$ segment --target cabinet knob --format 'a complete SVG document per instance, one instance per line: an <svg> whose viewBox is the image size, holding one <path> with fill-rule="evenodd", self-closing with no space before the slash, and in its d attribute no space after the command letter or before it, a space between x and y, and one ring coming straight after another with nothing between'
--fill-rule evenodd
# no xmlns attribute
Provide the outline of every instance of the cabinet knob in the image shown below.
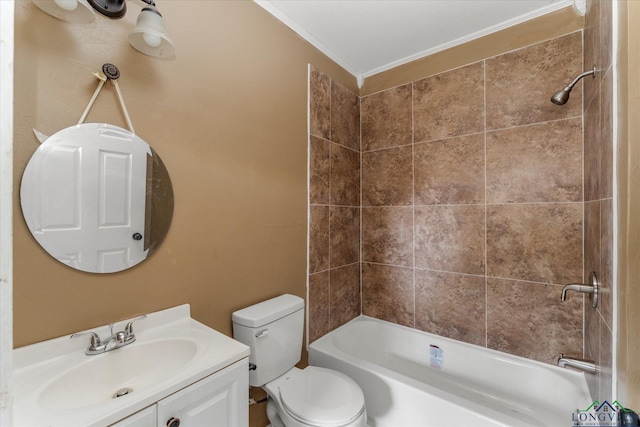
<svg viewBox="0 0 640 427"><path fill-rule="evenodd" d="M180 419L178 418L172 417L167 421L166 426L169 427L179 427L180 425Z"/></svg>

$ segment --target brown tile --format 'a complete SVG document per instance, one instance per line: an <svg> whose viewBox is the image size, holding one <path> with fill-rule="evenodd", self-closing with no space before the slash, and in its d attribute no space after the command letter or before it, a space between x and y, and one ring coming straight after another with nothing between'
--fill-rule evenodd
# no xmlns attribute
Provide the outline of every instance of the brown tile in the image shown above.
<svg viewBox="0 0 640 427"><path fill-rule="evenodd" d="M584 358L594 362L598 367L600 355L600 329L602 325L601 317L597 311L589 309L589 305L585 301L584 322L583 332L584 336ZM599 381L597 375L587 375L586 378L588 387L592 397L596 398L597 393L598 395ZM580 353L571 354L564 352L563 353L570 357L580 357ZM571 297L583 299L584 297L577 295Z"/></svg>
<svg viewBox="0 0 640 427"><path fill-rule="evenodd" d="M411 207L362 207L362 262L368 262L413 267L413 211Z"/></svg>
<svg viewBox="0 0 640 427"><path fill-rule="evenodd" d="M612 290L614 286L613 278L614 276L614 261L613 257L614 243L614 233L613 228L614 224L613 207L613 203L612 199L608 199L601 202L601 225L600 229L601 235L601 269L598 277L600 284L599 306L598 309L601 313L604 320L609 328L613 328L613 297Z"/></svg>
<svg viewBox="0 0 640 427"><path fill-rule="evenodd" d="M582 355L582 298L571 298L564 302L560 301L561 286L537 284L489 278L487 292L487 347L554 365L560 352L570 355Z"/></svg>
<svg viewBox="0 0 640 427"><path fill-rule="evenodd" d="M612 376L613 354L612 356L613 340L613 335L610 329L607 327L605 323L602 323L600 330L600 353L598 366L599 370L598 374L599 390L597 397L602 401L608 399L610 400L612 396L612 384L613 380Z"/></svg>
<svg viewBox="0 0 640 427"><path fill-rule="evenodd" d="M583 208L581 203L572 204L500 205L487 207L487 271L488 276L557 284L574 283L582 281L583 261L582 243Z"/></svg>
<svg viewBox="0 0 640 427"><path fill-rule="evenodd" d="M331 329L335 329L354 318L360 315L361 310L360 297L360 263L350 265L330 270L330 315Z"/></svg>
<svg viewBox="0 0 640 427"><path fill-rule="evenodd" d="M593 271L599 276L601 273L601 205L600 201L593 201L584 203L584 268L583 277L584 283L588 283L589 276Z"/></svg>
<svg viewBox="0 0 640 427"><path fill-rule="evenodd" d="M599 358L600 344L600 337L601 317L597 310L593 310L590 306L588 299L588 296L576 293L569 293L566 300L574 299L578 301L582 300L585 307L584 314L584 358L597 362ZM580 356L578 353L572 356Z"/></svg>
<svg viewBox="0 0 640 427"><path fill-rule="evenodd" d="M570 102L561 107L549 102L552 95L563 88L582 72L582 59L580 54L582 41L580 32L571 34L492 58L486 61L486 101L487 129L491 130L580 116L582 111L582 90L579 84L572 90Z"/></svg>
<svg viewBox="0 0 640 427"><path fill-rule="evenodd" d="M428 205L435 204L471 204L484 202L484 174L485 169L484 134L476 134L460 137L415 144L414 149L415 203Z"/></svg>
<svg viewBox="0 0 640 427"><path fill-rule="evenodd" d="M413 198L412 148L410 145L362 153L362 200L363 206L388 206L411 205Z"/></svg>
<svg viewBox="0 0 640 427"><path fill-rule="evenodd" d="M330 78L316 68L312 67L310 74L310 79L309 83L310 87L309 111L310 115L310 134L323 138L330 139L331 118L330 115L330 90L331 82Z"/></svg>
<svg viewBox="0 0 640 427"><path fill-rule="evenodd" d="M613 105L613 84L612 77L613 73L610 69L606 76L603 77L600 94L600 136L599 140L600 150L600 175L599 198L609 198L613 197L613 183L614 179L613 172Z"/></svg>
<svg viewBox="0 0 640 427"><path fill-rule="evenodd" d="M408 144L412 144L412 119L411 110L412 94L411 85L409 84L367 96L361 99L362 141L362 151L366 151Z"/></svg>
<svg viewBox="0 0 640 427"><path fill-rule="evenodd" d="M421 142L481 132L484 128L484 64L480 62L449 71L414 82L414 142Z"/></svg>
<svg viewBox="0 0 640 427"><path fill-rule="evenodd" d="M311 204L330 204L330 142L310 135L310 174L309 195Z"/></svg>
<svg viewBox="0 0 640 427"><path fill-rule="evenodd" d="M485 206L476 206L462 205L460 206L423 206L415 208L415 257L416 267L420 268L470 274L484 274L485 270L484 266L485 234L484 226L485 216Z"/></svg>
<svg viewBox="0 0 640 427"><path fill-rule="evenodd" d="M309 343L313 342L330 331L329 314L329 272L325 271L320 273L309 275Z"/></svg>
<svg viewBox="0 0 640 427"><path fill-rule="evenodd" d="M427 271L416 269L416 328L428 332L477 345L485 346L486 342L485 299L485 278L481 276L472 276L448 273Z"/></svg>
<svg viewBox="0 0 640 427"><path fill-rule="evenodd" d="M601 29L600 0L589 0L587 3L587 10L585 16L585 24L583 32L584 44L583 61L584 67L584 71L591 70L595 64L598 70L595 78L589 76L580 83L584 86L584 105L588 105L597 91L602 77L602 72L606 70L601 62L600 56L602 44Z"/></svg>
<svg viewBox="0 0 640 427"><path fill-rule="evenodd" d="M536 202L561 202L582 201L583 192L582 185L582 118L564 120L501 130L487 133L487 203Z"/></svg>
<svg viewBox="0 0 640 427"><path fill-rule="evenodd" d="M332 206L330 209L330 267L333 268L359 262L360 255L359 251L360 245L360 207L346 207Z"/></svg>
<svg viewBox="0 0 640 427"><path fill-rule="evenodd" d="M344 147L338 144L333 143L331 146L331 204L335 205L360 206L360 156L359 152Z"/></svg>
<svg viewBox="0 0 640 427"><path fill-rule="evenodd" d="M599 200L601 191L600 179L601 175L600 169L601 139L600 102L599 91L593 98L591 102L586 109L584 117L584 195L585 201Z"/></svg>
<svg viewBox="0 0 640 427"><path fill-rule="evenodd" d="M613 42L613 7L612 9L613 2L600 0L600 27L599 31L600 47L599 45L600 53L599 60L597 64L603 70L609 70L612 64Z"/></svg>
<svg viewBox="0 0 640 427"><path fill-rule="evenodd" d="M330 213L328 206L310 206L309 234L309 272L313 273L329 269L329 247Z"/></svg>
<svg viewBox="0 0 640 427"><path fill-rule="evenodd" d="M331 135L332 141L343 145L358 151L360 150L360 122L359 97L338 82L332 81L331 88Z"/></svg>
<svg viewBox="0 0 640 427"><path fill-rule="evenodd" d="M362 310L364 315L377 318L410 327L414 327L414 299L413 270L409 268L375 264L363 263L362 268Z"/></svg>

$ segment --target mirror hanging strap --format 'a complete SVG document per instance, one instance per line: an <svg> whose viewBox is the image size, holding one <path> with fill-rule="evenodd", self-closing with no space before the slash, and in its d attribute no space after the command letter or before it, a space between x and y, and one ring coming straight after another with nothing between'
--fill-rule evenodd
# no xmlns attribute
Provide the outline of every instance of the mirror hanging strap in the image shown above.
<svg viewBox="0 0 640 427"><path fill-rule="evenodd" d="M102 66L102 70L92 74L100 80L100 81L93 95L79 120L77 124L82 124L86 118L96 99L104 85L104 83L108 80L115 86L119 101L129 129L131 133L135 134L133 126L120 89L117 80L120 75L119 69L113 64L106 63Z"/></svg>

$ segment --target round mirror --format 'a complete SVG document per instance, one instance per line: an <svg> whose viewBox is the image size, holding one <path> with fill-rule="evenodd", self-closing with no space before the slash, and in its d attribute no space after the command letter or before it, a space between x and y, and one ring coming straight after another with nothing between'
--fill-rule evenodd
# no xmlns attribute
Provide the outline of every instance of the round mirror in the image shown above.
<svg viewBox="0 0 640 427"><path fill-rule="evenodd" d="M160 158L145 141L127 130L109 124L85 123L64 129L56 133L43 142L30 159L22 178L20 195L23 214L28 227L34 237L47 252L62 263L79 270L96 273L110 273L125 270L141 262L153 253L168 232L173 212L173 192L168 173Z"/></svg>

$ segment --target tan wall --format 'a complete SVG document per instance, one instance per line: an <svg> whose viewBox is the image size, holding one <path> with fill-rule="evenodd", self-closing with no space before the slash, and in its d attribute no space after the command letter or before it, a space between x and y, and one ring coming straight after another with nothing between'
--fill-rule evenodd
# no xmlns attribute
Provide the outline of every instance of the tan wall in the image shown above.
<svg viewBox="0 0 640 427"><path fill-rule="evenodd" d="M637 119L640 114L640 82L636 79L640 63L637 53L640 48L640 3L635 1L620 1L619 6L619 29L618 72L619 84L617 90L618 98L618 143L617 148L618 158L616 179L619 187L618 212L618 280L617 293L618 309L617 360L617 398L628 407L636 409L640 408L640 368L637 363L640 344L640 293L637 288L640 275L640 226L637 219L640 214L640 197L638 191L640 176L638 161L640 154L638 143L640 136L640 126Z"/></svg>
<svg viewBox="0 0 640 427"><path fill-rule="evenodd" d="M251 1L163 1L158 3L178 52L175 62L160 61L135 52L126 41L140 9L131 1L128 16L115 22L99 16L95 23L86 26L63 23L41 12L30 0L16 3L15 65L15 121L14 334L16 347L178 304L190 303L194 318L226 334L231 334L231 311L285 292L306 296L307 141L307 63L316 64L352 90L356 90L355 79ZM83 273L64 266L45 253L31 237L22 218L18 196L21 173L38 145L31 131L32 127L49 135L76 123L98 83L92 75L106 62L115 63L123 74L119 81L136 132L158 152L170 172L175 196L175 211L169 235L156 253L142 264L121 273L102 275ZM106 122L126 127L113 88L106 87L86 121Z"/></svg>

